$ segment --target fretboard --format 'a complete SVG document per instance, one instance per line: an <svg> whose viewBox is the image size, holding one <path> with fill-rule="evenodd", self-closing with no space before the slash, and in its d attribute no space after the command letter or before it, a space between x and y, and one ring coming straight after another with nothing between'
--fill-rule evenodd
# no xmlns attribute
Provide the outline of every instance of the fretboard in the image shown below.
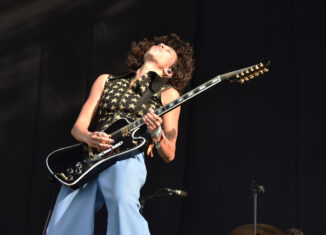
<svg viewBox="0 0 326 235"><path fill-rule="evenodd" d="M166 113L174 109L179 106L183 103L187 101L206 90L219 83L225 80L235 76L235 75L247 70L252 67L249 67L219 75L215 77L201 85L184 94L177 99L162 107L154 111L159 116L161 116ZM144 125L142 118L140 118L135 121L129 124L128 126L124 127L125 128L130 132Z"/></svg>

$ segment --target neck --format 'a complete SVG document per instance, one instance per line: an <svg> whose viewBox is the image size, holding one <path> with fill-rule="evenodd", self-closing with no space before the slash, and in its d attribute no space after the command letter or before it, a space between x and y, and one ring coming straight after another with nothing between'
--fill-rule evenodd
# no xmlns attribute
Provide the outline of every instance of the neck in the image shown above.
<svg viewBox="0 0 326 235"><path fill-rule="evenodd" d="M149 62L145 62L136 72L136 76L135 78L137 79L150 71L153 71L157 73L158 75L163 76L163 72L162 69L158 68L156 64L157 63Z"/></svg>

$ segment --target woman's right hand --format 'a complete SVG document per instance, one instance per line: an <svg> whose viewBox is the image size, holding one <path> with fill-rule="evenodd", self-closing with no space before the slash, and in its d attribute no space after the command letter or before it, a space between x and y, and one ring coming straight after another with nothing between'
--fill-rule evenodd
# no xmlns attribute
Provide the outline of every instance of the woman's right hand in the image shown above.
<svg viewBox="0 0 326 235"><path fill-rule="evenodd" d="M111 137L111 136L104 132L94 131L96 132L90 132L86 138L86 141L85 141L88 146L92 148L96 148L99 152L107 149L112 147L112 145L114 142L114 141Z"/></svg>

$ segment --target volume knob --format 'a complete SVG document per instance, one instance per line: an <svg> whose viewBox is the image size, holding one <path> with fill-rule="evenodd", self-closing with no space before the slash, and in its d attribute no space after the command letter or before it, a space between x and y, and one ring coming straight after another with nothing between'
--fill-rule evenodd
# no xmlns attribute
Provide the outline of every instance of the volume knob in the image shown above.
<svg viewBox="0 0 326 235"><path fill-rule="evenodd" d="M82 168L82 166L81 162L78 162L75 164L76 168Z"/></svg>
<svg viewBox="0 0 326 235"><path fill-rule="evenodd" d="M72 174L74 172L73 167L72 169L71 167L67 169L67 173L70 174Z"/></svg>
<svg viewBox="0 0 326 235"><path fill-rule="evenodd" d="M73 179L73 177L70 173L67 178L67 181L72 181Z"/></svg>
<svg viewBox="0 0 326 235"><path fill-rule="evenodd" d="M82 173L82 169L80 168L76 168L75 171L76 174L79 175Z"/></svg>

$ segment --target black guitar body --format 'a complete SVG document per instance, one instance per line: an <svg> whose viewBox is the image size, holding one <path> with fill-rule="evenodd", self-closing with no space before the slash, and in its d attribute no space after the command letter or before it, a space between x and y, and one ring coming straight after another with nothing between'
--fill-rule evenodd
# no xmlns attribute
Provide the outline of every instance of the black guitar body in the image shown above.
<svg viewBox="0 0 326 235"><path fill-rule="evenodd" d="M90 178L96 175L110 166L114 164L117 160L127 158L133 155L130 153L136 150L141 151L147 141L144 137L146 129L143 128L139 129L139 128L123 136L120 132L114 133L130 123L128 120L123 118L112 123L108 128L104 130L107 134L111 134L114 141L112 149L108 149L102 152L97 152L96 150L90 149L85 143L80 143L55 150L47 156L46 163L49 171L58 181L67 186L74 189L83 185Z"/></svg>

